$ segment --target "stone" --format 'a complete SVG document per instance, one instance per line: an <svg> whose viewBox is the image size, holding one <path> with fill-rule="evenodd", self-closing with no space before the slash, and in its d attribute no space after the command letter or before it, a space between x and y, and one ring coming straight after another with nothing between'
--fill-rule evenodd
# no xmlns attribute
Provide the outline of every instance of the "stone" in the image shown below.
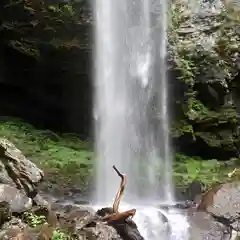
<svg viewBox="0 0 240 240"><path fill-rule="evenodd" d="M193 200L197 197L196 196L202 193L202 186L201 182L200 182L196 180L194 181L193 182L189 184L188 188L187 188L185 193L188 200L195 201Z"/></svg>
<svg viewBox="0 0 240 240"><path fill-rule="evenodd" d="M189 240L230 240L231 234L231 232L229 228L218 222L214 220L214 218L209 214L205 212L195 212L187 217L190 225L189 230Z"/></svg>
<svg viewBox="0 0 240 240"><path fill-rule="evenodd" d="M112 239L117 240L121 240L124 238L121 238L115 229L110 226L104 224L100 222L97 222L95 226L91 227L83 228L82 231L79 231L78 234L84 238L81 239L99 240Z"/></svg>
<svg viewBox="0 0 240 240"><path fill-rule="evenodd" d="M0 173L1 171L0 178L0 183L6 184L10 184L14 185L14 183L11 177L9 176L4 164L0 161Z"/></svg>
<svg viewBox="0 0 240 240"><path fill-rule="evenodd" d="M240 181L237 182L233 182L222 184L217 191L210 190L209 192L213 191L211 200L210 198L208 202L208 203L206 207L206 211L210 213L219 221L228 226L229 226L236 231L240 231Z"/></svg>
<svg viewBox="0 0 240 240"><path fill-rule="evenodd" d="M48 201L44 199L44 197L39 194L37 194L33 199L33 204L37 206L48 206Z"/></svg>
<svg viewBox="0 0 240 240"><path fill-rule="evenodd" d="M6 139L1 137L0 142L0 174L2 177L1 182L10 184L15 186L20 189L24 189L27 195L33 197L36 195L37 188L38 184L42 181L44 175L42 171L33 163L26 158L19 149L16 148L16 146Z"/></svg>
<svg viewBox="0 0 240 240"><path fill-rule="evenodd" d="M65 231L69 232L71 235L76 236L80 239L90 239L103 240L107 239L122 240L143 240L143 239L139 232L135 223L131 220L127 220L123 222L117 222L110 224L106 224L101 218L107 214L112 213L112 208L105 208L101 209L96 212L89 206L83 206L63 205L56 203L58 204L52 204L52 210L54 209L58 217L58 223L59 227Z"/></svg>
<svg viewBox="0 0 240 240"><path fill-rule="evenodd" d="M36 238L36 234L32 234L36 231L33 231L29 228L27 226L21 219L15 218L13 217L10 221L6 223L1 227L0 234L0 240L10 240L8 239L17 240L33 240L38 238Z"/></svg>
<svg viewBox="0 0 240 240"><path fill-rule="evenodd" d="M127 240L144 240L144 238L143 238L138 230L137 226L134 221L130 219L126 219L126 220L122 222L120 221L113 222L110 224L109 225L113 227L122 238L122 239ZM96 215L99 216L103 217L107 215L112 213L113 209L111 208L102 208L96 212ZM164 217L162 214L161 217Z"/></svg>
<svg viewBox="0 0 240 240"><path fill-rule="evenodd" d="M12 212L15 213L21 213L31 209L32 205L32 199L28 197L27 197L25 193L17 189L16 187L8 185L2 184L0 184L0 202L2 202L4 201L8 203Z"/></svg>
<svg viewBox="0 0 240 240"><path fill-rule="evenodd" d="M10 208L10 204L8 202L4 201L0 202L0 225L1 225L5 222L11 219L12 215L11 209Z"/></svg>
<svg viewBox="0 0 240 240"><path fill-rule="evenodd" d="M192 1L173 1L171 8L173 12L173 27L169 32L169 44L168 48L169 68L168 72L170 89L172 93L172 106L174 119L177 124L172 132L173 142L178 151L188 156L198 156L207 160L211 159L224 160L238 156L238 148L239 134L236 130L239 125L238 112L239 100L235 100L239 95L233 96L239 82L236 78L239 74L239 45L240 43L237 31L239 24L228 19L229 16L224 1L220 0L204 1L206 0Z"/></svg>

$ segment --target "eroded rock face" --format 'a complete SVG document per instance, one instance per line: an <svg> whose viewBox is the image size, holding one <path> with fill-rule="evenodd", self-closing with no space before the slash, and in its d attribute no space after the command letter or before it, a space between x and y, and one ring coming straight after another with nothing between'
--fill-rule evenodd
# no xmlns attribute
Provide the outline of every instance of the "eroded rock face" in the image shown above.
<svg viewBox="0 0 240 240"><path fill-rule="evenodd" d="M188 155L195 156L199 156L204 159L219 159L226 160L232 157L238 156L239 133L237 130L240 124L236 110L239 100L234 98L236 88L239 83L239 61L240 57L239 52L240 43L239 34L239 22L233 21L227 7L225 6L227 1L218 0L208 1L203 0L197 1L178 1L173 1L172 8L172 22L169 34L169 62L172 74L170 78L172 95L172 103L176 118L173 123L172 134L177 150Z"/></svg>
<svg viewBox="0 0 240 240"><path fill-rule="evenodd" d="M28 196L32 196L36 195L36 188L43 178L43 173L35 164L28 160L16 146L6 139L2 138L0 140L0 167L1 183L9 184L15 186L19 189L23 189Z"/></svg>
<svg viewBox="0 0 240 240"><path fill-rule="evenodd" d="M91 132L92 109L91 106L91 61L92 57L89 37L91 30L91 16L83 1L61 1L66 3L73 4L66 8L61 4L60 8L64 10L59 12L49 8L45 1L22 1L12 4L12 0L4 0L0 13L1 17L0 28L1 57L0 66L2 70L0 74L0 100L1 104L0 115L5 116L13 116L21 118L34 125L40 128L46 128L56 131L73 132L87 137ZM71 9L71 14L64 15L66 9Z"/></svg>

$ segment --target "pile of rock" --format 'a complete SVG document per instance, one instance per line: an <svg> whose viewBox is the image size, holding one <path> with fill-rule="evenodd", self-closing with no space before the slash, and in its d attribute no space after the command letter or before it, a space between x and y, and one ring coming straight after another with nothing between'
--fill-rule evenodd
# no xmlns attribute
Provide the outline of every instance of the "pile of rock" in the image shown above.
<svg viewBox="0 0 240 240"><path fill-rule="evenodd" d="M22 240L41 239L39 240L60 239L68 239L115 240L144 240L139 232L136 224L130 219L108 223L104 221L104 217L113 213L113 208L105 208L101 209L96 212L88 206L79 206L60 201L51 202L44 199L38 192L38 187L42 181L44 174L37 166L27 159L24 156L12 143L5 139L0 139L0 240L11 239ZM195 190L197 185L197 192L189 195L189 199L183 204L176 204L176 207L188 218L189 226L189 233L188 240L203 240L207 239L216 240L235 240L240 227L240 182L235 181L214 186L211 189L197 197L197 200L193 200L194 196L200 191L199 184L193 183ZM168 224L167 213L163 222ZM168 211L168 207L166 205L163 210ZM169 229L174 228L174 226L169 226ZM62 233L66 238L61 237Z"/></svg>
<svg viewBox="0 0 240 240"><path fill-rule="evenodd" d="M50 203L38 194L38 185L42 182L44 174L36 165L24 157L21 151L16 148L12 143L5 139L0 139L0 223L1 227L0 234L0 239L38 239L43 240L52 239L52 236L58 231L65 235L67 239L121 239L134 240L143 239L138 230L136 225L133 221L129 220L107 224L103 221L103 217L113 212L112 208L105 208L100 210L95 213L92 209L85 207L76 207L72 205L64 205L56 203ZM39 224L41 218L43 224ZM43 219L46 219L45 223Z"/></svg>

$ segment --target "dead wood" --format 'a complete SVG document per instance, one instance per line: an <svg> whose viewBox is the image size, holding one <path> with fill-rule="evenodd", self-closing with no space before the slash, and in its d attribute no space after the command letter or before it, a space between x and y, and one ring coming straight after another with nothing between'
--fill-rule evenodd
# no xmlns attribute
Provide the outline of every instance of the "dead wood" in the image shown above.
<svg viewBox="0 0 240 240"><path fill-rule="evenodd" d="M136 211L136 209L133 209L129 210L119 213L119 207L121 199L124 193L126 182L126 176L123 174L113 165L113 168L121 179L121 181L119 189L115 197L115 199L113 205L113 214L111 214L105 217L102 219L108 223L119 221L124 221L128 218L131 217L131 218L135 215Z"/></svg>

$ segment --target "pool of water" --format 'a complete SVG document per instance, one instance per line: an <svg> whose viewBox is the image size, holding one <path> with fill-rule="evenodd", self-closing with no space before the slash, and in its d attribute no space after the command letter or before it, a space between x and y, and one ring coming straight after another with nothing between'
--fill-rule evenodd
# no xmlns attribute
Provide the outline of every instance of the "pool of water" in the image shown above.
<svg viewBox="0 0 240 240"><path fill-rule="evenodd" d="M136 223L141 234L145 240L188 240L189 238L188 230L189 226L187 219L179 210L173 208L166 211L154 206L148 205L130 205L125 203L120 205L119 211L125 211L133 208L137 209L136 214L133 218L134 222ZM97 206L93 206L94 210L100 209L107 206L99 206L95 205ZM167 218L167 223L166 221Z"/></svg>

